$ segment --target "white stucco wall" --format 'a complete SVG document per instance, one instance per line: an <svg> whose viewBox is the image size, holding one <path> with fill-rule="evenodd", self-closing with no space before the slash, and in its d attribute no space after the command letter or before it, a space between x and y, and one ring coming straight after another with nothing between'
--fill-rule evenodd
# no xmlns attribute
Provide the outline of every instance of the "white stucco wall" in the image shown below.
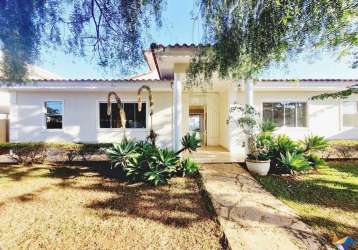
<svg viewBox="0 0 358 250"><path fill-rule="evenodd" d="M254 104L257 110L262 114L262 102L289 101L296 101L307 102L307 127L300 128L284 127L279 128L276 132L278 134L286 134L295 139L302 139L307 135L312 134L324 136L328 139L358 139L358 128L352 128L354 127L347 128L343 127L342 116L343 118L342 109L342 101L329 99L322 101L313 101L309 100L310 97L321 93L320 92L306 91L261 91L255 90L254 97ZM244 93L240 92L238 98L240 103L245 103L245 98ZM358 101L357 96L352 96L349 100Z"/></svg>
<svg viewBox="0 0 358 250"><path fill-rule="evenodd" d="M123 129L99 129L99 122L98 103L107 99L107 92L24 92L19 91L11 95L12 108L11 106L10 137L11 141L59 141L82 142L107 142L120 141L123 137ZM153 95L155 105L154 108L153 127L158 136L158 144L165 147L171 147L172 136L172 128L171 124L172 118L172 96L171 92L154 92ZM44 102L51 100L59 100L64 101L64 106L63 129L58 131L45 129L44 110ZM147 104L147 129L126 129L126 135L130 138L145 139L148 134L150 121L149 110L149 104ZM130 101L136 101L136 92L128 92L126 93L118 93L123 102Z"/></svg>

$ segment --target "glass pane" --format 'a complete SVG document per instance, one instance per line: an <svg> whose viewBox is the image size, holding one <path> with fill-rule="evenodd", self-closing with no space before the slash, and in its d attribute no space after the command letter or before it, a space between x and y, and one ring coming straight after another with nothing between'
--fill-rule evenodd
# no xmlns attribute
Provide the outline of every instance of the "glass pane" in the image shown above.
<svg viewBox="0 0 358 250"><path fill-rule="evenodd" d="M99 114L100 124L100 128L119 128L118 111L118 107L116 103L112 103L112 111L111 116L108 116L107 113L107 103L100 103L100 110Z"/></svg>
<svg viewBox="0 0 358 250"><path fill-rule="evenodd" d="M146 105L147 104L143 103L141 112L138 112L138 106L139 105L135 104L136 116L136 123L134 127L137 128L146 128Z"/></svg>
<svg viewBox="0 0 358 250"><path fill-rule="evenodd" d="M269 120L273 120L273 104L271 103L263 103L263 120L265 121Z"/></svg>
<svg viewBox="0 0 358 250"><path fill-rule="evenodd" d="M272 103L273 107L272 106L273 112L273 114L272 119L278 127L280 127L284 125L284 107L283 103Z"/></svg>
<svg viewBox="0 0 358 250"><path fill-rule="evenodd" d="M47 129L62 129L62 117L61 115L57 116L51 116L47 115L46 118L46 125Z"/></svg>
<svg viewBox="0 0 358 250"><path fill-rule="evenodd" d="M46 113L49 115L63 115L63 102L59 101L47 101L46 103L45 101Z"/></svg>
<svg viewBox="0 0 358 250"><path fill-rule="evenodd" d="M297 127L305 127L307 126L306 113L306 103L297 103Z"/></svg>
<svg viewBox="0 0 358 250"><path fill-rule="evenodd" d="M290 127L295 127L296 125L296 104L295 102L285 103L285 126Z"/></svg>
<svg viewBox="0 0 358 250"><path fill-rule="evenodd" d="M127 118L126 127L129 128L146 128L146 103L144 103L142 104L142 108L140 112L138 110L138 104L136 103L126 103L124 104L124 108L126 115L126 120Z"/></svg>

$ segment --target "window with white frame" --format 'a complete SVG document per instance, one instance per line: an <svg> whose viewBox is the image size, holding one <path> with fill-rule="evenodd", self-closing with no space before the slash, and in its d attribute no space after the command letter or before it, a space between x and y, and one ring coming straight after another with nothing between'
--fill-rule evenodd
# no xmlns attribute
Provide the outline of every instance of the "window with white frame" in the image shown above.
<svg viewBox="0 0 358 250"><path fill-rule="evenodd" d="M270 120L274 122L278 127L286 126L287 127L307 127L307 103L303 102L263 102L263 120Z"/></svg>
<svg viewBox="0 0 358 250"><path fill-rule="evenodd" d="M126 128L146 128L146 103L142 103L142 108L140 112L138 110L138 103L124 103L124 109L126 116ZM117 104L112 102L111 115L107 116L107 103L99 103L99 124L100 128L119 128L123 126L120 123L120 116Z"/></svg>
<svg viewBox="0 0 358 250"><path fill-rule="evenodd" d="M358 127L358 102L356 101L344 101L342 104L343 122L343 126L346 127Z"/></svg>
<svg viewBox="0 0 358 250"><path fill-rule="evenodd" d="M46 101L45 104L45 115L46 129L62 129L63 127L64 103L61 101Z"/></svg>

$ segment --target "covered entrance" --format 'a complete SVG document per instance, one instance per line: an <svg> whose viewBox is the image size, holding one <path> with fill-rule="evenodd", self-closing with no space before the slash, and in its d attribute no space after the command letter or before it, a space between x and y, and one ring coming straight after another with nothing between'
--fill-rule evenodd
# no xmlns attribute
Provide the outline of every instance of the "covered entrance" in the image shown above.
<svg viewBox="0 0 358 250"><path fill-rule="evenodd" d="M188 129L190 134L195 134L197 138L201 140L203 146L206 146L206 136L207 138L206 129L206 118L205 111L204 107L203 107L197 106L199 107L190 107L189 110L189 120Z"/></svg>

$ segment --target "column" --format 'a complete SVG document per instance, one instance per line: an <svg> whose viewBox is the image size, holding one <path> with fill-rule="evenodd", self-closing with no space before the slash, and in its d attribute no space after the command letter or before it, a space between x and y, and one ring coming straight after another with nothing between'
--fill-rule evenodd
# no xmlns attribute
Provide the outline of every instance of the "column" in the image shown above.
<svg viewBox="0 0 358 250"><path fill-rule="evenodd" d="M182 81L180 77L179 73L174 73L173 92L173 149L176 151L180 149L181 147L182 130L181 126L182 122Z"/></svg>
<svg viewBox="0 0 358 250"><path fill-rule="evenodd" d="M10 103L9 120L9 141L12 142L17 142L18 138L18 114L17 97L16 92L10 92Z"/></svg>
<svg viewBox="0 0 358 250"><path fill-rule="evenodd" d="M253 79L247 79L245 82L245 91L246 97L245 104L252 106L254 105L254 86Z"/></svg>

